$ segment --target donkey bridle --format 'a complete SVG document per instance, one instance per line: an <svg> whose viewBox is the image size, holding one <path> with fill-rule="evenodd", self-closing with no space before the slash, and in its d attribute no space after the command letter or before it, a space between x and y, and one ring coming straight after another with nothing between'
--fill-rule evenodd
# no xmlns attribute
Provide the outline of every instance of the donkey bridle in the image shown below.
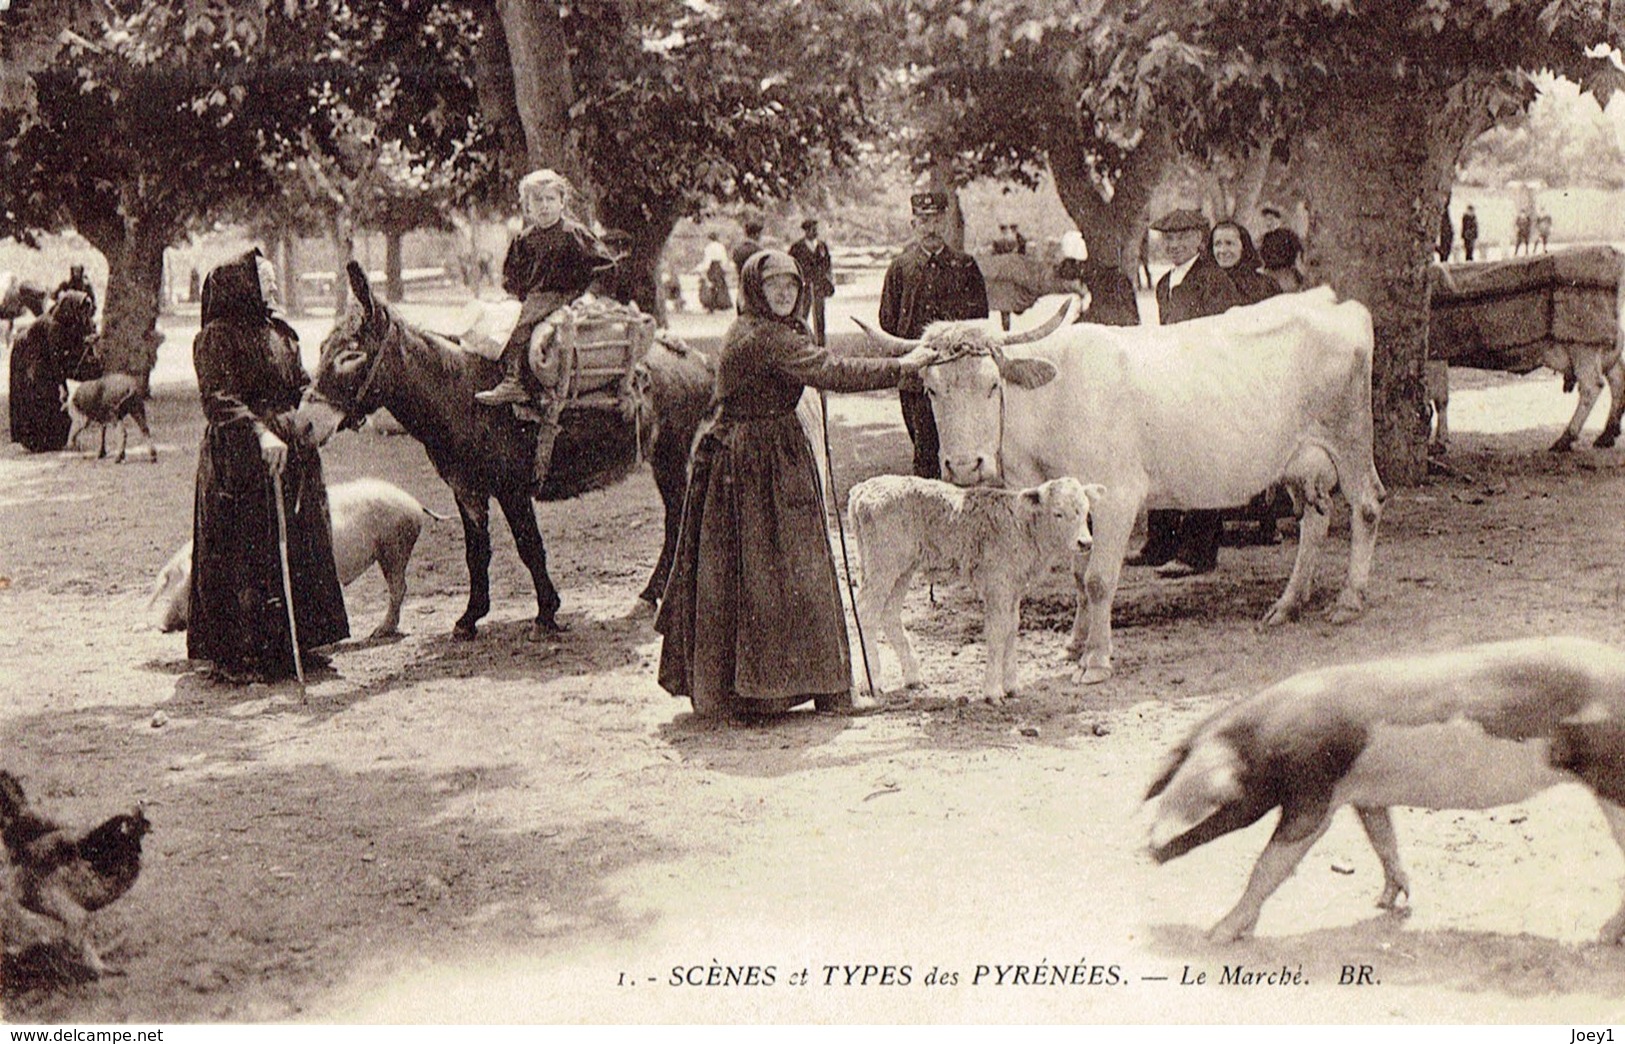
<svg viewBox="0 0 1625 1044"><path fill-rule="evenodd" d="M348 407L313 389L310 394L313 400L337 406L344 415L340 427L355 428L371 411L363 408L367 396L379 371L382 360L398 339L398 332L391 326L388 333L379 339L381 344L373 354L360 387L352 398Z"/></svg>

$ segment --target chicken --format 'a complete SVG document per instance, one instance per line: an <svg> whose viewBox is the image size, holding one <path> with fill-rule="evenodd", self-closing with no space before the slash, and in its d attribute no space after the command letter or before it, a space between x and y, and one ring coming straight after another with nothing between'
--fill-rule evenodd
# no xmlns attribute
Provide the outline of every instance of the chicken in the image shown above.
<svg viewBox="0 0 1625 1044"><path fill-rule="evenodd" d="M99 976L111 971L92 947L87 930L89 914L115 901L133 886L140 869L141 840L151 827L139 803L128 813L116 815L77 837L55 822L34 812L17 778L0 769L0 840L12 865L12 891L20 907L61 923L68 946L76 950L90 973Z"/></svg>

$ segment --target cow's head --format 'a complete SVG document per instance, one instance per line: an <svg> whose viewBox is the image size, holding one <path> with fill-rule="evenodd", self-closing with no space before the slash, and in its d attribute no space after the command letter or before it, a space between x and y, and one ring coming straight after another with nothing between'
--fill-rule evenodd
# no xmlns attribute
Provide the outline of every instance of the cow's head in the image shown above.
<svg viewBox="0 0 1625 1044"><path fill-rule="evenodd" d="M1091 507L1105 492L1104 486L1096 484L1086 485L1075 478L1064 477L1045 482L1039 486L1022 491L1021 496L1029 503L1039 546L1055 552L1065 551L1088 552L1092 549Z"/></svg>
<svg viewBox="0 0 1625 1044"><path fill-rule="evenodd" d="M1012 334L991 333L982 321L937 322L926 329L920 342L911 341L877 332L860 322L868 336L901 354L920 343L935 349L939 358L921 373L931 403L939 437L941 476L959 486L1000 485L1004 482L1000 464L1004 416L1004 390L1006 383L1030 390L1046 384L1056 376L1056 366L1043 359L1009 359L1004 349L1046 338L1063 324L1071 306L1070 300L1049 321L1031 330Z"/></svg>

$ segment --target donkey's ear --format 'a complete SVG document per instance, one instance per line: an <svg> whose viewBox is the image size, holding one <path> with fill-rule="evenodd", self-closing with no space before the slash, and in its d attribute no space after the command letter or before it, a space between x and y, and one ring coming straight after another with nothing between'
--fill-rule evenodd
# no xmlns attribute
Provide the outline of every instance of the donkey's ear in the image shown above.
<svg viewBox="0 0 1625 1044"><path fill-rule="evenodd" d="M375 317L376 307L365 271L358 262L351 260L345 266L353 296L361 306L364 320L370 323Z"/></svg>

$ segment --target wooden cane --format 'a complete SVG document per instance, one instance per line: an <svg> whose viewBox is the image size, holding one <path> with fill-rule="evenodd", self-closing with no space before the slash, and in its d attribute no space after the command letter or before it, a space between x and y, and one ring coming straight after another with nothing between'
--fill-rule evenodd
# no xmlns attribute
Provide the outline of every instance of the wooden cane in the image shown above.
<svg viewBox="0 0 1625 1044"><path fill-rule="evenodd" d="M272 477L278 527L278 546L284 597L288 615L289 630L297 681L300 689L301 703L307 702L306 685L297 630L289 561L286 512L280 471L272 472Z"/></svg>

